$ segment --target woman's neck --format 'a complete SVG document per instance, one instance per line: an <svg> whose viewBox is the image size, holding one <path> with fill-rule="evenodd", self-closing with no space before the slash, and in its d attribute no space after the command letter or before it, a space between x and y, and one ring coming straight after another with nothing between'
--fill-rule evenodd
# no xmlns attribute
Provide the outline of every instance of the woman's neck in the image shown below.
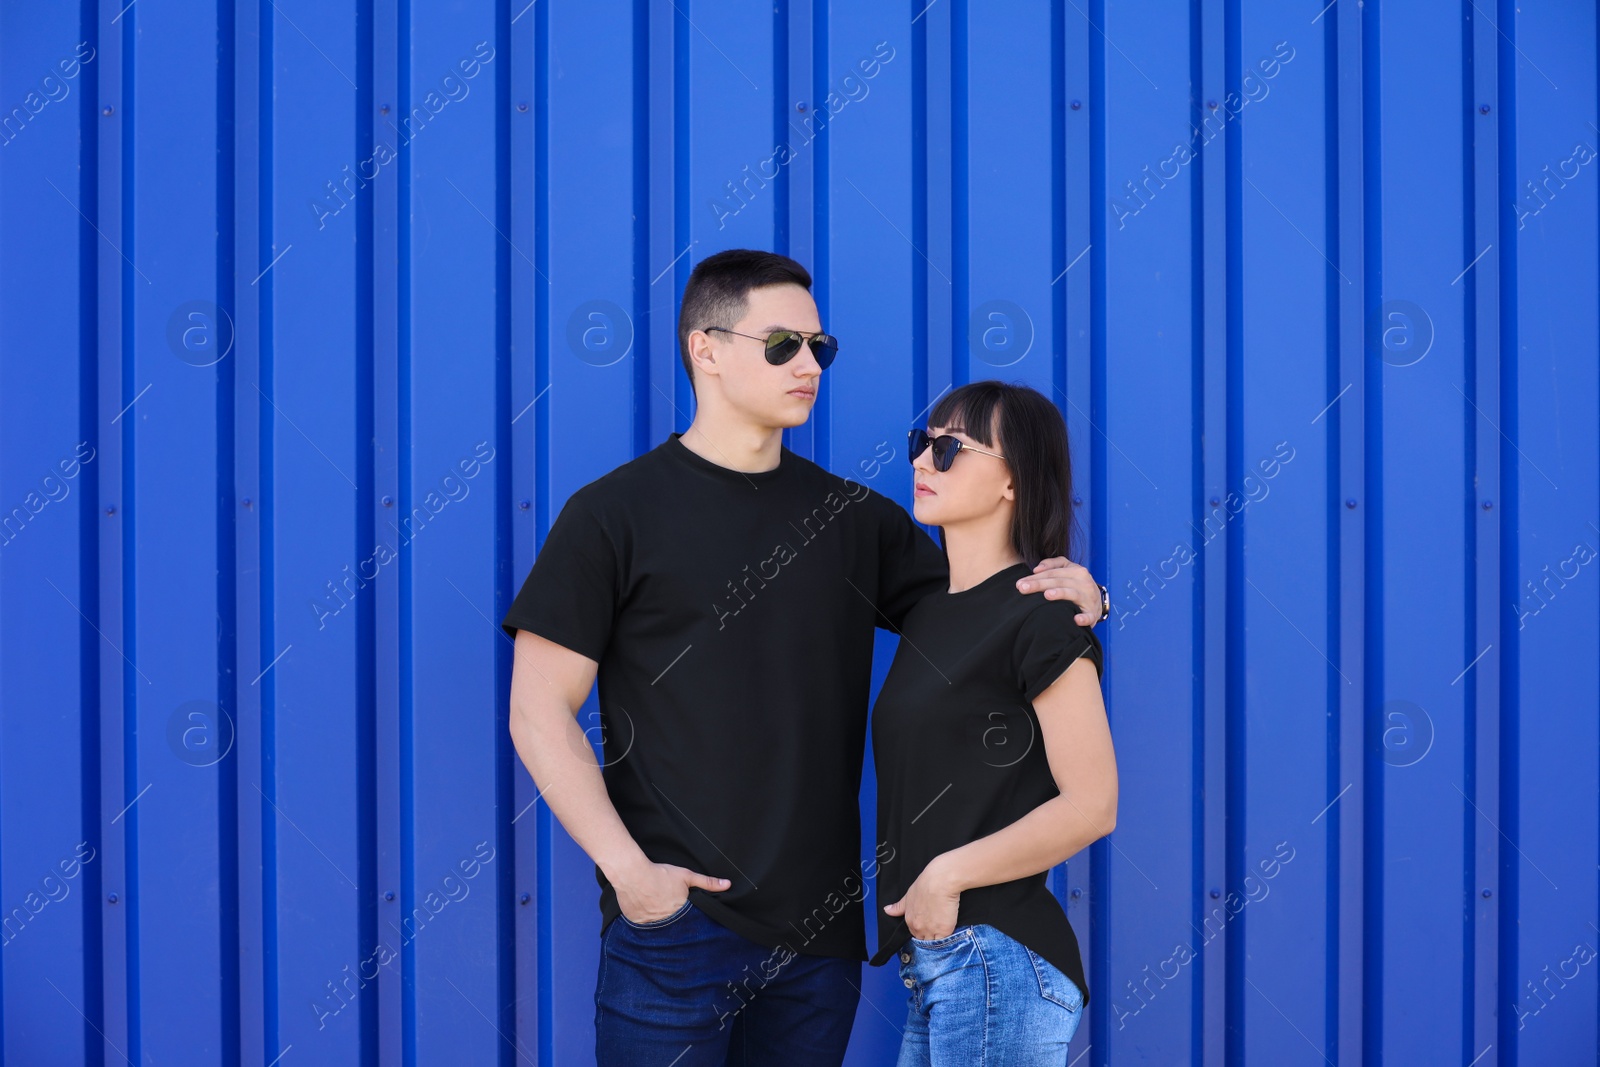
<svg viewBox="0 0 1600 1067"><path fill-rule="evenodd" d="M946 526L943 531L950 571L949 592L959 592L971 588L1005 568L1025 561L1016 552L1006 531L999 537L993 529L983 530Z"/></svg>

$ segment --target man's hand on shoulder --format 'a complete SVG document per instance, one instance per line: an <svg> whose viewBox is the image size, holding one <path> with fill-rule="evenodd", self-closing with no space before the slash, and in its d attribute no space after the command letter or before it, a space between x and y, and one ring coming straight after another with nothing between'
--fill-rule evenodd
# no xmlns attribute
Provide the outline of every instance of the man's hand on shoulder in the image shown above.
<svg viewBox="0 0 1600 1067"><path fill-rule="evenodd" d="M1035 567L1033 573L1018 580L1017 587L1023 593L1043 592L1047 599L1066 599L1078 605L1082 610L1074 617L1080 626L1092 626L1101 620L1103 604L1102 589L1086 567L1058 556L1041 560Z"/></svg>

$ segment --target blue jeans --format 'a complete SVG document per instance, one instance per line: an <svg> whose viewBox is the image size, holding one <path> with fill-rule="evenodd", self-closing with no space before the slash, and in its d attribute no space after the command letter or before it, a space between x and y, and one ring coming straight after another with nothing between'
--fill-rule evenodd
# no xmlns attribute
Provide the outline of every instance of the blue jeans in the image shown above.
<svg viewBox="0 0 1600 1067"><path fill-rule="evenodd" d="M958 927L950 936L934 940L913 939L901 949L899 973L909 992L909 1010L897 1067L1029 1067L1067 1064L1068 1045L1079 1025L1083 1003L1082 992L1070 978L1023 944L987 924Z"/></svg>
<svg viewBox="0 0 1600 1067"><path fill-rule="evenodd" d="M657 921L636 924L619 915L604 931L595 997L596 1057L598 1067L737 1067L771 1064L805 1067L838 1067L844 1058L859 999L862 961L795 954L783 948L770 949L726 928L686 901L677 913Z"/></svg>

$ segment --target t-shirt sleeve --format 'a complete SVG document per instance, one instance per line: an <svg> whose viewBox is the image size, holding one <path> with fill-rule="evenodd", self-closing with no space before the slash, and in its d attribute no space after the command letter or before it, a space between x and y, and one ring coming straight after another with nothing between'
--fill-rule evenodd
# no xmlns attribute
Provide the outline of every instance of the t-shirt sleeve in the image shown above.
<svg viewBox="0 0 1600 1067"><path fill-rule="evenodd" d="M948 565L943 550L906 509L891 499L876 493L881 517L878 523L879 566L876 606L879 612L876 621L877 626L899 632L910 608L928 594L947 589L949 577Z"/></svg>
<svg viewBox="0 0 1600 1067"><path fill-rule="evenodd" d="M502 629L514 639L517 630L528 630L598 662L607 647L615 618L619 587L618 556L613 541L585 500L576 494L567 500L550 530L520 590L502 621Z"/></svg>
<svg viewBox="0 0 1600 1067"><path fill-rule="evenodd" d="M1024 620L1018 634L1013 655L1014 677L1026 700L1031 701L1045 690L1081 657L1087 657L1094 663L1098 676L1103 677L1103 649L1092 628L1079 625L1073 617L1082 609L1069 600L1048 600L1039 605Z"/></svg>

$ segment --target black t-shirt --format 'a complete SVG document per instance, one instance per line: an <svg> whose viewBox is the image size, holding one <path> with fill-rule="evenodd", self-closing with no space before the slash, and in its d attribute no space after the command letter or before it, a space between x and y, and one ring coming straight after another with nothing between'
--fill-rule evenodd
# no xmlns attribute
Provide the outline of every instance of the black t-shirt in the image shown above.
<svg viewBox="0 0 1600 1067"><path fill-rule="evenodd" d="M732 881L726 891L689 890L692 902L719 923L763 945L811 955L866 959L858 799L870 692L874 626L899 628L912 604L949 584L944 552L897 502L783 448L778 467L764 472L736 472L692 452L674 432L666 442L573 492L559 514L502 626L508 634L525 629L596 660L605 785L625 826L649 858ZM603 931L619 913L614 889L597 866Z"/></svg>
<svg viewBox="0 0 1600 1067"><path fill-rule="evenodd" d="M1076 624L1077 604L1017 591L1015 581L1033 570L1026 562L1004 568L973 587L950 594L947 586L920 601L906 617L901 641L872 712L872 736L878 783L878 837L895 851L878 869L879 949L870 963L882 965L911 938L904 917L885 914L881 906L898 901L933 857L1005 828L1060 792L1051 773L1032 701L1081 656L1088 656L1103 675L1103 651L1092 629ZM957 926L988 924L1024 944L1067 975L1089 999L1078 943L1065 912L1041 873L1021 879L967 890L960 897Z"/></svg>

